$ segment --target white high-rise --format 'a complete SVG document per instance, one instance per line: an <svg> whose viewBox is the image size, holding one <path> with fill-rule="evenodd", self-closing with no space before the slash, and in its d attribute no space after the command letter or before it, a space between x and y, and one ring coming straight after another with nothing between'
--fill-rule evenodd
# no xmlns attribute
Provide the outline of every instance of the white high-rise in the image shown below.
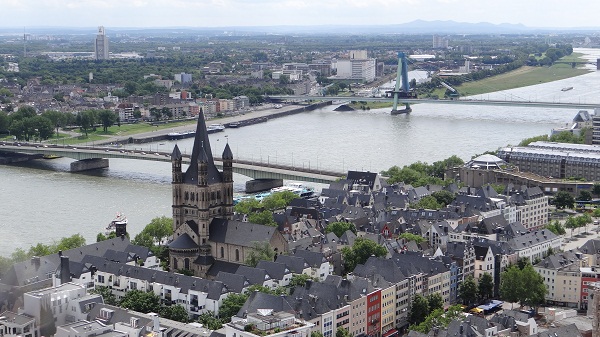
<svg viewBox="0 0 600 337"><path fill-rule="evenodd" d="M108 39L106 35L105 36L105 31L103 26L99 26L94 46L95 55L94 55L96 60L105 60L109 59L109 52Z"/></svg>

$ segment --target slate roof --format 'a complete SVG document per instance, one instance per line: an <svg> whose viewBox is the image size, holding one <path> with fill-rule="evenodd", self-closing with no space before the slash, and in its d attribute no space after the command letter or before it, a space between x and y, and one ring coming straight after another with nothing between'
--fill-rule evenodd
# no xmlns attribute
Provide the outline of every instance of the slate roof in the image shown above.
<svg viewBox="0 0 600 337"><path fill-rule="evenodd" d="M241 264L217 260L215 260L210 266L209 270L207 272L207 276L214 278L215 277L220 273L218 272L225 272L233 274L235 274L235 273Z"/></svg>
<svg viewBox="0 0 600 337"><path fill-rule="evenodd" d="M542 332L538 332L537 334L530 336L543 337L554 337L558 336L563 337L582 337L582 335L575 323L569 325L558 327L551 327L546 330Z"/></svg>
<svg viewBox="0 0 600 337"><path fill-rule="evenodd" d="M256 291L251 293L250 293L249 297L241 308L236 316L241 318L245 317L245 314L258 312L258 309L272 309L276 312L284 312L295 313L292 307L284 297L264 293L262 292Z"/></svg>
<svg viewBox="0 0 600 337"><path fill-rule="evenodd" d="M277 230L277 228L269 226L219 218L214 218L209 225L209 241L219 243L224 243L246 247L252 247L254 242L269 242Z"/></svg>
<svg viewBox="0 0 600 337"><path fill-rule="evenodd" d="M245 276L252 285L263 285L266 281L271 280L271 276L265 270L260 268L256 268L244 265L240 265L237 269L236 274Z"/></svg>
<svg viewBox="0 0 600 337"><path fill-rule="evenodd" d="M223 179L221 174L215 166L212 153L203 112L201 110L198 116L198 120L192 153L189 166L183 176L183 182L187 184L197 184L198 174L199 170L198 163L203 160L205 160L207 164L208 174L207 180L208 184L221 183Z"/></svg>
<svg viewBox="0 0 600 337"><path fill-rule="evenodd" d="M184 233L176 238L174 241L169 244L169 248L172 249L198 249L198 246L187 233Z"/></svg>
<svg viewBox="0 0 600 337"><path fill-rule="evenodd" d="M182 155L177 144L174 147L174 148L171 155L171 160L180 160L182 159Z"/></svg>
<svg viewBox="0 0 600 337"><path fill-rule="evenodd" d="M227 159L232 160L233 158L233 154L228 143L229 142L227 142L224 150L222 154L222 159L229 160Z"/></svg>
<svg viewBox="0 0 600 337"><path fill-rule="evenodd" d="M600 252L600 239L591 239L587 241L579 248L579 252L580 251L585 254L592 255L596 254Z"/></svg>
<svg viewBox="0 0 600 337"><path fill-rule="evenodd" d="M283 280L286 275L291 274L291 272L284 263L275 262L271 261L260 261L256 267L264 270L274 279L279 280Z"/></svg>
<svg viewBox="0 0 600 337"><path fill-rule="evenodd" d="M415 271L421 272L430 275L434 275L445 272L449 270L441 261L433 260L427 257L423 257L420 253L406 252L404 253L395 253L392 257L392 259L401 270L406 273L411 274Z"/></svg>
<svg viewBox="0 0 600 337"><path fill-rule="evenodd" d="M544 242L552 240L557 238L557 235L546 229L538 230L537 231L524 233L523 235L514 237L514 238L508 241L509 247L515 250L519 250Z"/></svg>
<svg viewBox="0 0 600 337"><path fill-rule="evenodd" d="M223 283L231 292L238 293L242 293L244 289L251 285L247 278L243 275L230 273L221 271L216 276L215 280Z"/></svg>
<svg viewBox="0 0 600 337"><path fill-rule="evenodd" d="M324 255L324 254L318 252L314 252L306 250L297 250L292 256L300 257L303 258L308 265L314 268L319 268L322 264L323 263L327 261Z"/></svg>
<svg viewBox="0 0 600 337"><path fill-rule="evenodd" d="M301 274L305 268L308 268L309 266L306 262L304 258L295 256L282 255L278 255L276 259L276 262L285 264L289 270L296 274Z"/></svg>
<svg viewBox="0 0 600 337"><path fill-rule="evenodd" d="M60 257L57 253L41 257L29 259L15 264L7 271L2 280L4 284L16 286L21 286L26 284L43 280L50 278L47 276L56 272L60 264ZM70 265L77 262L81 262L85 255L104 256L109 250L120 252L133 252L138 255L143 256L147 256L151 255L147 248L131 245L127 237L120 237L111 239L72 249L63 252L63 255L69 257Z"/></svg>
<svg viewBox="0 0 600 337"><path fill-rule="evenodd" d="M346 180L351 183L349 187L351 190L354 184L368 185L371 190L373 189L375 181L377 177L377 173L370 172L354 171L348 171Z"/></svg>
<svg viewBox="0 0 600 337"><path fill-rule="evenodd" d="M571 252L560 252L548 256L534 266L547 269L562 270L571 266L575 266L578 271L581 259L575 253Z"/></svg>
<svg viewBox="0 0 600 337"><path fill-rule="evenodd" d="M222 294L229 292L223 283L204 279L196 277L177 274L135 266L128 265L112 262L100 257L86 256L85 261L96 267L98 271L104 272L115 275L122 275L137 279L166 285L175 286L181 289L181 293L187 293L191 290L201 291L207 293L208 298L214 300L219 300Z"/></svg>
<svg viewBox="0 0 600 337"><path fill-rule="evenodd" d="M359 276L367 278L373 277L375 275L380 275L387 281L391 283L397 283L402 281L407 278L402 272L400 268L396 265L394 261L388 259L378 258L371 256L364 264L360 264L355 267L353 274Z"/></svg>

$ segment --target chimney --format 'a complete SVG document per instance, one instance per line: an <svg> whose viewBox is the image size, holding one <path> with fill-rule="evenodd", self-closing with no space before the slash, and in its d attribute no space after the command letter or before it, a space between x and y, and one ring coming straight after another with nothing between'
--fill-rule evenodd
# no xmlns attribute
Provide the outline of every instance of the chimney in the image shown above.
<svg viewBox="0 0 600 337"><path fill-rule="evenodd" d="M150 315L153 323L153 332L160 332L159 316L155 313L148 313L149 317Z"/></svg>
<svg viewBox="0 0 600 337"><path fill-rule="evenodd" d="M70 282L71 280L70 268L69 263L69 257L67 256L62 256L62 252L59 252L61 258L60 263L60 280L61 284L64 284Z"/></svg>

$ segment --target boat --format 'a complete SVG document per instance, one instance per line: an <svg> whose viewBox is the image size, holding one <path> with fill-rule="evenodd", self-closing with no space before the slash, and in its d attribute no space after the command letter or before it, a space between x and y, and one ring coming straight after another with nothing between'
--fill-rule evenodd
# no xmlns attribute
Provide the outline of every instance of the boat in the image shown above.
<svg viewBox="0 0 600 337"><path fill-rule="evenodd" d="M211 129L224 130L225 128L226 127L222 124L212 124L208 126L207 129L209 128Z"/></svg>
<svg viewBox="0 0 600 337"><path fill-rule="evenodd" d="M190 138L194 136L195 135L195 131L193 130L189 131L181 132L171 132L167 134L167 138L170 140L177 140L186 138Z"/></svg>
<svg viewBox="0 0 600 337"><path fill-rule="evenodd" d="M297 195L301 198L307 199L312 197L316 194L312 187L304 186L303 184L296 182L292 182L280 187L278 187L271 189L271 192L274 193L286 191L289 191Z"/></svg>
<svg viewBox="0 0 600 337"><path fill-rule="evenodd" d="M44 157L42 158L47 159L54 159L61 158L61 157L57 155L46 154L42 156Z"/></svg>
<svg viewBox="0 0 600 337"><path fill-rule="evenodd" d="M114 219L109 223L105 229L105 235L109 235L113 232L115 232L118 225L127 225L128 221L124 214L119 212L118 211Z"/></svg>
<svg viewBox="0 0 600 337"><path fill-rule="evenodd" d="M566 91L572 90L574 88L572 87L564 87L566 88L562 88L561 91L565 92Z"/></svg>
<svg viewBox="0 0 600 337"><path fill-rule="evenodd" d="M232 122L228 124L227 127L234 128L236 128L240 126L242 124L239 122Z"/></svg>

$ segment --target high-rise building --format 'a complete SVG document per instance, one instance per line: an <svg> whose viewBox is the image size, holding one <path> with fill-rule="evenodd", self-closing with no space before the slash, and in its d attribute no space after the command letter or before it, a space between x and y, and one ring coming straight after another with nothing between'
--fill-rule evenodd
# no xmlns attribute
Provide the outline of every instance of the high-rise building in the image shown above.
<svg viewBox="0 0 600 337"><path fill-rule="evenodd" d="M433 35L433 48L436 49L447 49L448 47L448 39L437 35Z"/></svg>
<svg viewBox="0 0 600 337"><path fill-rule="evenodd" d="M97 35L95 39L94 48L94 55L96 60L105 60L109 59L109 52L108 39L105 34L104 26L99 26Z"/></svg>
<svg viewBox="0 0 600 337"><path fill-rule="evenodd" d="M600 145L600 109L596 108L594 112L593 120L592 137L592 144L595 145Z"/></svg>

